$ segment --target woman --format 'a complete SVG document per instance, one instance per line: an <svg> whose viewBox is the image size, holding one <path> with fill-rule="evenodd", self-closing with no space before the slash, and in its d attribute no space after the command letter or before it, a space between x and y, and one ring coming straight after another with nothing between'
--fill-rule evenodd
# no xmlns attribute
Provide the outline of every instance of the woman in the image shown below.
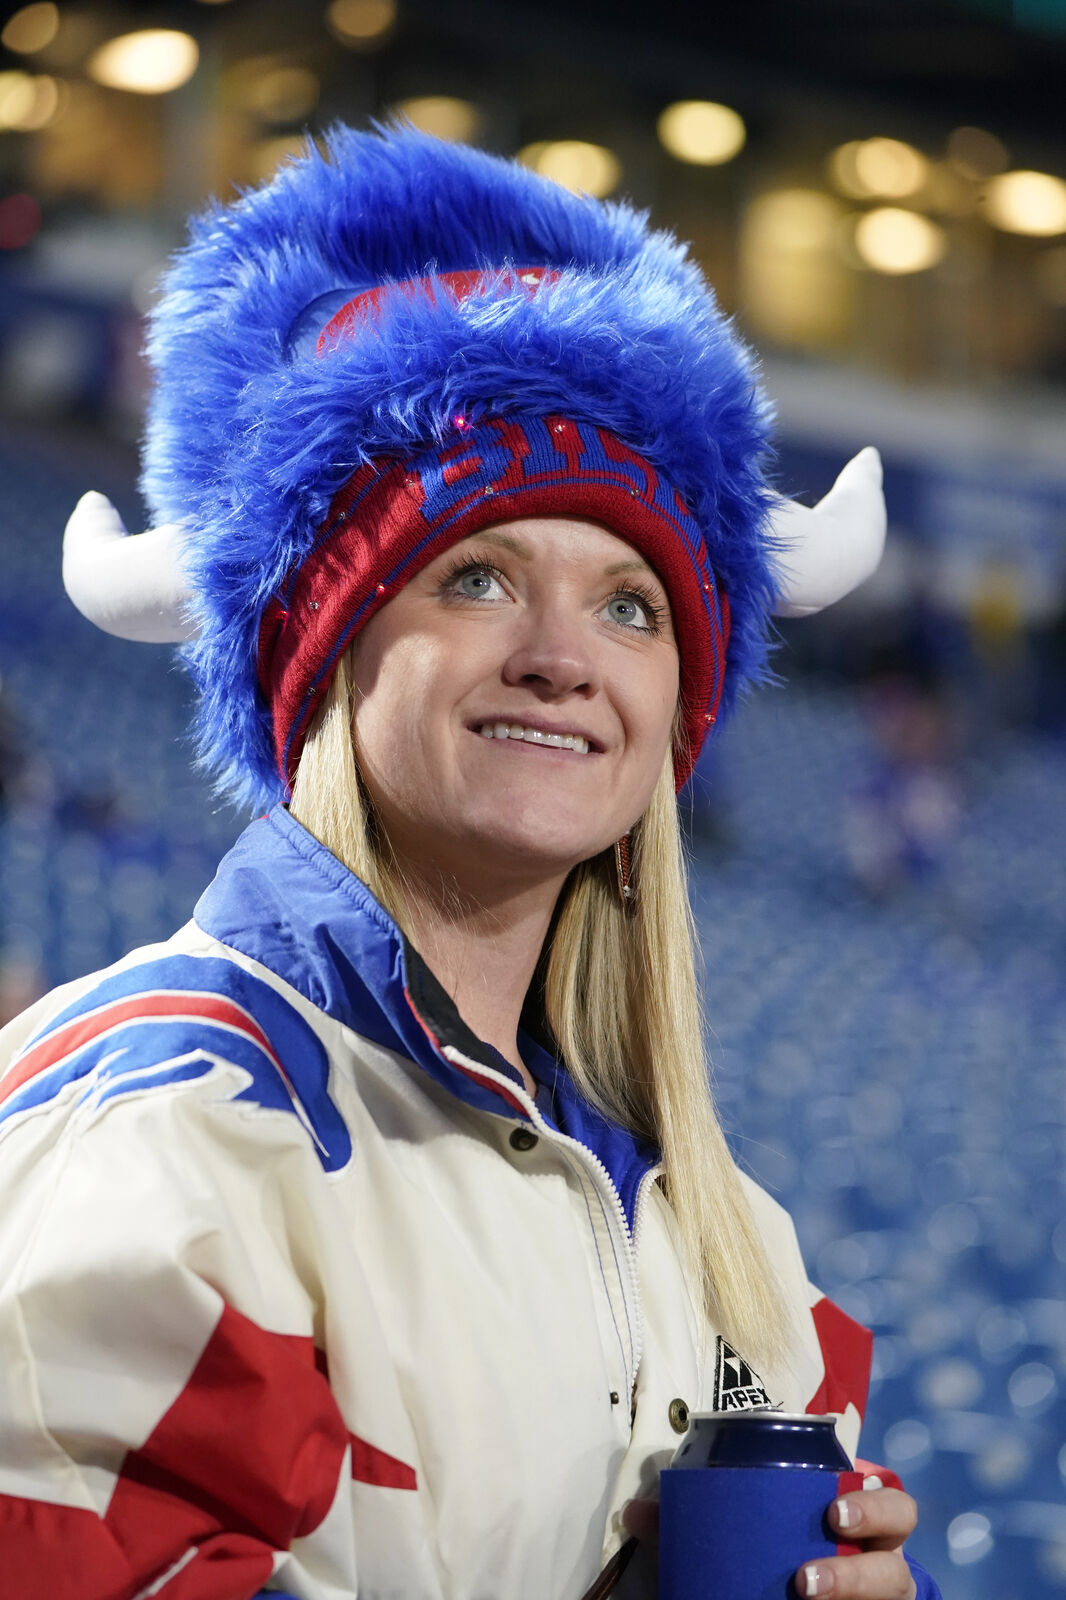
<svg viewBox="0 0 1066 1600"><path fill-rule="evenodd" d="M152 331L156 384L144 483L163 526L129 542L102 497L85 497L69 531L64 575L77 604L126 637L189 639L204 756L234 793L275 803L227 855L189 925L171 939L49 997L5 1034L0 1168L4 1179L5 1556L19 1595L226 1600L279 1590L303 1597L563 1597L654 1594L654 1568L647 1503L692 1410L772 1404L834 1412L852 1449L865 1390L869 1337L808 1287L787 1216L732 1166L709 1099L674 796L718 714L763 667L769 605L804 612L844 591L875 559L884 525L872 452L854 462L820 517L777 508L761 474L767 419L750 364L683 250L627 210L571 196L509 164L396 129L381 136L344 132L259 192L201 222L172 270ZM860 1550L803 1570L800 1593L911 1600L916 1582L900 1551L914 1512L897 1488L847 1496L835 1524Z"/></svg>

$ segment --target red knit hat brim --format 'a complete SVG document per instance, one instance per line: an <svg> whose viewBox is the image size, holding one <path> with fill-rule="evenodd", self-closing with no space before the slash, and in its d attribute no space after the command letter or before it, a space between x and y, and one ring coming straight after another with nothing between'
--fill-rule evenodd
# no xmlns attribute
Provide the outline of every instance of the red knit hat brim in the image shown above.
<svg viewBox="0 0 1066 1600"><path fill-rule="evenodd" d="M587 517L625 539L651 564L667 590L679 652L681 716L673 753L678 789L688 778L721 700L729 626L727 601L717 590L699 529L680 497L643 457L606 430L562 417L492 419L472 427L457 419L458 438L453 443L400 460L372 461L358 470L337 496L312 550L264 614L259 643L259 684L271 711L278 773L291 784L310 722L326 691L340 655L370 618L426 565L462 538L501 521L538 516Z"/></svg>

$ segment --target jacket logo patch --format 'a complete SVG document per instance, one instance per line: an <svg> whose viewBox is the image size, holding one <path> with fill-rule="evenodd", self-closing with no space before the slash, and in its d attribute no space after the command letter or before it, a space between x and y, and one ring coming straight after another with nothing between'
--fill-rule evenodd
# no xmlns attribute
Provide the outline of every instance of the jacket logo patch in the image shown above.
<svg viewBox="0 0 1066 1600"><path fill-rule="evenodd" d="M712 1407L717 1411L744 1410L773 1407L772 1402L759 1375L719 1334L717 1341L716 1363Z"/></svg>

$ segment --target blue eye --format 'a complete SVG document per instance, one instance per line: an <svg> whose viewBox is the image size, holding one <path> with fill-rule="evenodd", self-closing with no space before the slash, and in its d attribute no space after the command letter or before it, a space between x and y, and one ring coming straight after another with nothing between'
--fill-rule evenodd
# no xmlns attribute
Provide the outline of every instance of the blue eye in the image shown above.
<svg viewBox="0 0 1066 1600"><path fill-rule="evenodd" d="M484 567L474 567L462 572L455 581L455 588L462 594L471 599L494 598L493 590L499 589L499 581L493 573Z"/></svg>
<svg viewBox="0 0 1066 1600"><path fill-rule="evenodd" d="M446 598L459 598L477 601L494 600L506 597L502 585L502 574L489 562L468 557L458 560L443 573L439 580L440 593Z"/></svg>
<svg viewBox="0 0 1066 1600"><path fill-rule="evenodd" d="M607 603L604 610L609 619L619 625L647 629L653 625L655 618L649 618L648 608L632 595L622 594L614 597Z"/></svg>

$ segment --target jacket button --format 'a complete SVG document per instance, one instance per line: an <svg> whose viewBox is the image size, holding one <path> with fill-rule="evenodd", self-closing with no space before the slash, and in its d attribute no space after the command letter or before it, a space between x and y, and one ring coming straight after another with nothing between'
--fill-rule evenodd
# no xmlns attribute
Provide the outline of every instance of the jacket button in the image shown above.
<svg viewBox="0 0 1066 1600"><path fill-rule="evenodd" d="M509 1141L512 1148L521 1152L527 1152L533 1149L538 1143L538 1136L526 1127L517 1127L511 1132Z"/></svg>
<svg viewBox="0 0 1066 1600"><path fill-rule="evenodd" d="M670 1402L668 1410L669 1421L672 1428L676 1433L682 1434L687 1431L689 1422L689 1408L683 1399L676 1398Z"/></svg>

